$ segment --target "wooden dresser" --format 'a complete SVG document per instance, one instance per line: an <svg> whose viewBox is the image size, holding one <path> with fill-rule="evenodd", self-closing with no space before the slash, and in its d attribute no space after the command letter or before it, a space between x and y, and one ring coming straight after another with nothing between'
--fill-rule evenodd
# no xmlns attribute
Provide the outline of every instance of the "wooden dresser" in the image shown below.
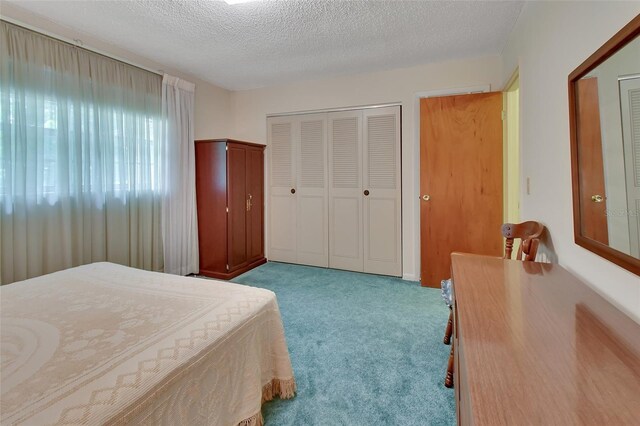
<svg viewBox="0 0 640 426"><path fill-rule="evenodd" d="M229 279L266 262L264 251L264 146L247 142L225 139L195 140L196 166L196 190L197 200L200 274L221 279Z"/></svg>
<svg viewBox="0 0 640 426"><path fill-rule="evenodd" d="M454 376L458 425L640 425L640 325L625 315L582 282L558 265L506 260L489 257L453 253L452 260L454 303Z"/></svg>

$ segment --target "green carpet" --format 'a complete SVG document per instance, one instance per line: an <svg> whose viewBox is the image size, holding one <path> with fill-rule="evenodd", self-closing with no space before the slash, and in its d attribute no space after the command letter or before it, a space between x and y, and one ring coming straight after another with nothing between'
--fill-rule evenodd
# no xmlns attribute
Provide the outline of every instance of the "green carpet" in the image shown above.
<svg viewBox="0 0 640 426"><path fill-rule="evenodd" d="M277 296L298 388L296 397L290 400L275 400L264 405L263 412L266 426L332 425L455 425L454 391L445 388L443 383L450 347L441 343L448 316L448 309L440 297L440 290L423 288L417 283L388 277L270 262L236 278L234 282L273 290Z"/></svg>

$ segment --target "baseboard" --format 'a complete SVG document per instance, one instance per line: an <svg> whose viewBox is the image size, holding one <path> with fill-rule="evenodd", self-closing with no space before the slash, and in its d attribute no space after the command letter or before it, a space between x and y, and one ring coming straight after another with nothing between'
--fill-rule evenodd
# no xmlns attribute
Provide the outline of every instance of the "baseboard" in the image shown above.
<svg viewBox="0 0 640 426"><path fill-rule="evenodd" d="M419 281L419 277L415 274L405 273L402 276L403 281L404 280L413 281Z"/></svg>

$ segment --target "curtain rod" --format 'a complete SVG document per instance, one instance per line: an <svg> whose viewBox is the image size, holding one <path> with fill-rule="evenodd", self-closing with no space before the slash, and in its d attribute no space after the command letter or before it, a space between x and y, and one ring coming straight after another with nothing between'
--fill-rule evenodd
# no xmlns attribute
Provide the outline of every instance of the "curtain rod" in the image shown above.
<svg viewBox="0 0 640 426"><path fill-rule="evenodd" d="M143 66L135 64L129 61L110 54L108 54L97 49L89 47L85 47L81 39L70 39L41 29L8 17L2 16L0 20L12 25L38 34L42 36L71 46L75 48L84 50L112 60L120 62L129 66L143 70L160 76L164 76L164 70L153 70Z"/></svg>

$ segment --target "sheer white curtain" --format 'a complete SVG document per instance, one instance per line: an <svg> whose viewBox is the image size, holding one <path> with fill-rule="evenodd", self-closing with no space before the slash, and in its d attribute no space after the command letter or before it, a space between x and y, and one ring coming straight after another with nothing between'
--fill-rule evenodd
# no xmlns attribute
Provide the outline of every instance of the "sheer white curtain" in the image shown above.
<svg viewBox="0 0 640 426"><path fill-rule="evenodd" d="M197 273L199 270L195 174L194 116L195 84L165 74L162 84L162 111L163 123L161 139L166 148L164 167L162 171L165 193L163 198L162 219L164 259L164 272L182 275Z"/></svg>
<svg viewBox="0 0 640 426"><path fill-rule="evenodd" d="M0 278L3 284L82 264L105 260L151 270L163 270L161 226L162 186L161 167L165 152L160 143L162 85L160 76L78 48L2 21L0 31L0 234L1 245Z"/></svg>

